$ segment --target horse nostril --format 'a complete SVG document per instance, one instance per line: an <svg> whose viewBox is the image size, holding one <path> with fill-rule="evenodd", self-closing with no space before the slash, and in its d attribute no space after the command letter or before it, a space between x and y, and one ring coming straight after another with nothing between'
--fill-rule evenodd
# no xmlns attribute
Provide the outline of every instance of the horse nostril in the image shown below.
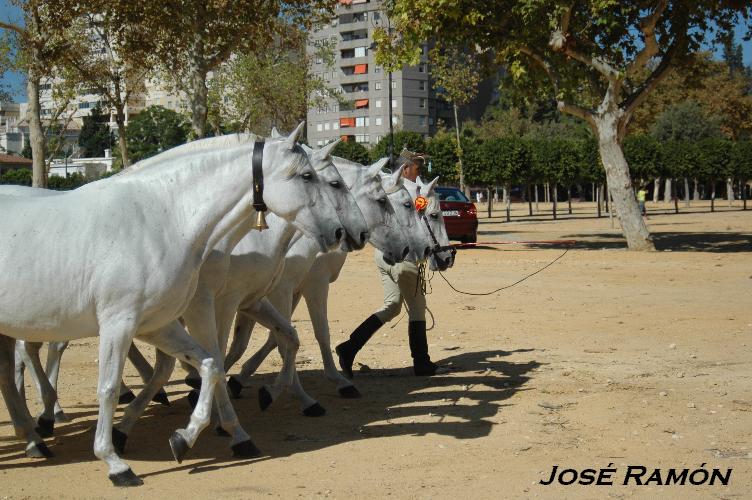
<svg viewBox="0 0 752 500"><path fill-rule="evenodd" d="M431 251L430 247L425 247L424 254L424 259L429 257L431 255Z"/></svg>
<svg viewBox="0 0 752 500"><path fill-rule="evenodd" d="M361 244L365 244L368 239L369 235L369 232L365 231L366 232L361 232L360 237L360 242Z"/></svg>
<svg viewBox="0 0 752 500"><path fill-rule="evenodd" d="M344 232L343 228L337 228L335 232L335 237L337 241L341 240L344 234Z"/></svg>
<svg viewBox="0 0 752 500"><path fill-rule="evenodd" d="M409 246L407 246L403 249L402 254L402 259L405 259L409 253Z"/></svg>

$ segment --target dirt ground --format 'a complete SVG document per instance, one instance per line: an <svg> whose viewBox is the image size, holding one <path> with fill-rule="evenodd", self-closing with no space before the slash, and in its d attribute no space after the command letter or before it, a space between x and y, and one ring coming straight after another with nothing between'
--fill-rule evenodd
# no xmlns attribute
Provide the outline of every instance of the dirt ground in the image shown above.
<svg viewBox="0 0 752 500"><path fill-rule="evenodd" d="M234 402L243 424L265 456L252 460L232 460L227 440L206 429L182 466L173 461L167 440L171 432L187 423L189 409L180 372L168 387L172 407L152 404L131 435L125 457L146 485L125 491L111 487L104 464L93 456L92 445L96 414L96 339L74 342L64 357L60 397L73 422L59 426L49 444L57 457L47 461L26 459L9 423L6 408L0 403L0 498L151 498L351 497L440 498L652 498L752 498L752 212L730 211L721 201L711 215L706 204L673 216L673 206L653 205L648 223L662 252L628 253L618 230L607 217L595 219L592 204L576 204L574 214L552 223L550 214L527 217L527 205L514 204L514 223L502 223L502 211L480 221L479 241L576 239L575 248L550 268L515 287L490 296L471 297L453 292L437 274L428 300L437 325L428 333L432 358L452 368L448 374L428 379L410 375L406 320L383 327L358 358L366 367L355 375L363 399L343 400L323 377L321 361L304 306L294 316L302 341L298 365L304 386L328 410L324 418L304 418L296 401L286 395L263 414L258 408L255 391L279 368L276 360L267 360L243 399ZM444 275L459 289L480 293L514 282L559 257L565 247L507 245L459 251L456 266ZM381 304L381 288L372 260L371 249L350 257L330 296L332 346L342 341L356 325ZM629 464L655 469L696 469L705 463L705 468L733 469L730 485L622 486ZM597 469L615 467L614 486L540 485L553 468ZM138 388L139 380L131 368L125 379ZM252 345L259 347L264 332L258 330Z"/></svg>

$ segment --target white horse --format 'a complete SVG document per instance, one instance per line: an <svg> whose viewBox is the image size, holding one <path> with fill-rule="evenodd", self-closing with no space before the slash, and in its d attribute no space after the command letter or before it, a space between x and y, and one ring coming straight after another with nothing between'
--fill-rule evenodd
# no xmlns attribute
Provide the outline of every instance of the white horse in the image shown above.
<svg viewBox="0 0 752 500"><path fill-rule="evenodd" d="M175 320L188 304L197 283L200 266L214 248L231 229L251 215L253 177L251 165L253 144L196 153L158 155L124 174L90 184L69 193L49 197L0 199L0 208L6 216L0 221L0 332L0 386L16 429L28 441L27 454L41 456L50 453L34 429L34 424L12 381L14 338L32 341L61 341L100 335L98 396L100 403L94 453L107 463L112 483L127 486L143 483L117 455L112 444L112 421L126 352L135 336L198 368L202 378L202 392L187 429L178 429L169 440L176 458L181 459L208 422L211 400L222 370L217 361L195 343ZM263 149L264 200L271 211L297 224L326 250L339 244L343 231L332 205L313 188L319 181L303 150L294 144L300 128L288 138L265 142Z"/></svg>
<svg viewBox="0 0 752 500"><path fill-rule="evenodd" d="M319 253L307 238L302 238L291 249L286 258L285 267L281 280L268 297L278 310L290 318L301 297L305 298L315 335L320 347L326 378L335 383L341 396L348 398L360 398L360 393L350 380L340 374L336 367L331 351L327 309L329 285L337 279L346 259L346 254L339 252ZM420 249L409 254L406 259L415 263L430 256L431 268L443 270L453 265L454 251L436 249L431 251L436 244L431 236L432 231L441 247L449 246L437 195L433 191L438 178L428 184L414 183L402 177L402 169L392 174L384 174L383 181L399 217L397 221L411 237L411 249ZM276 345L274 338L270 335L263 346L244 364L239 375L232 375L227 383L233 397L239 397L243 387ZM240 358L247 347L254 324L250 315L239 314L233 343L225 361L226 372ZM297 398L311 405L316 401L305 392L296 374L293 391ZM415 210L414 201L420 191L429 201L427 212L419 213ZM335 164L346 176L348 161L336 157Z"/></svg>

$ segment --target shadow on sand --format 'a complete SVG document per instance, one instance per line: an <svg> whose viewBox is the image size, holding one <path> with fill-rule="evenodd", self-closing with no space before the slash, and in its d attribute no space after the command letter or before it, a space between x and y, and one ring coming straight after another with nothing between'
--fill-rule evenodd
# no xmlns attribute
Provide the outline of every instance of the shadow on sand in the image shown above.
<svg viewBox="0 0 752 500"><path fill-rule="evenodd" d="M207 427L186 459L202 459L199 463L176 465L168 445L168 438L172 431L187 424L190 409L185 397L186 386L176 381L168 385L171 407L151 404L130 435L124 459L164 463L164 468L141 476L146 477L182 470L199 473L232 467L241 467L257 461L290 456L358 440L396 436L436 434L462 439L477 439L488 435L497 421L496 414L519 391L526 390L531 371L541 365L537 362L512 363L503 359L515 352L533 352L532 348L510 352L499 350L461 353L439 361L451 367L450 374L433 377L414 377L408 369L375 369L365 373L356 373L356 384L364 396L360 399L341 399L334 387L324 379L322 370L300 370L300 377L308 392L328 410L323 418L303 417L296 401L286 394L263 413L258 408L256 392L260 385L273 381L273 373L254 377L253 386L245 389L243 399L233 401L244 427L265 455L254 460L238 460L230 457L229 438L217 436ZM54 439L46 440L56 456L48 460L17 460L24 457L24 444L13 436L0 437L0 471L26 467L53 466L58 464L96 461L92 448L97 409L93 404L66 407L73 422L57 425ZM9 429L9 422L1 422L2 427Z"/></svg>
<svg viewBox="0 0 752 500"><path fill-rule="evenodd" d="M752 233L732 232L661 232L651 233L657 250L662 251L727 253L752 252ZM577 242L571 248L585 250L622 249L628 248L622 234L618 232L610 232L598 234L574 234L562 236L562 239L572 239ZM557 248L557 245L540 245L530 244L529 246L535 248Z"/></svg>

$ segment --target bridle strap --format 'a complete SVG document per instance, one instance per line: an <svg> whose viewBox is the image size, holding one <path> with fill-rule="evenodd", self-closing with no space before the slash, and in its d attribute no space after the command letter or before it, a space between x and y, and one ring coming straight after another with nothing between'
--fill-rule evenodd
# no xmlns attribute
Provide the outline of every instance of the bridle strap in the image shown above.
<svg viewBox="0 0 752 500"><path fill-rule="evenodd" d="M265 212L267 208L263 200L263 195L264 183L262 167L264 146L264 140L259 141L255 141L252 158L253 190L253 208L258 212Z"/></svg>

